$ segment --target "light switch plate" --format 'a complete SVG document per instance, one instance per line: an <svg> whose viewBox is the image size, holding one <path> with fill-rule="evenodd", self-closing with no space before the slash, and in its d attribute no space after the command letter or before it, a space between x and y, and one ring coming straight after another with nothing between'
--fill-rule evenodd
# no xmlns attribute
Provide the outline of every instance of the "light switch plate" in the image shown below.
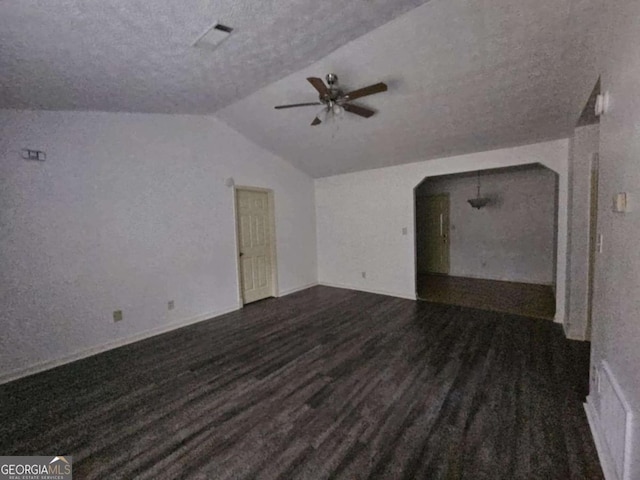
<svg viewBox="0 0 640 480"><path fill-rule="evenodd" d="M629 198L627 192L619 192L614 196L613 201L613 211L619 213L624 213L629 211Z"/></svg>

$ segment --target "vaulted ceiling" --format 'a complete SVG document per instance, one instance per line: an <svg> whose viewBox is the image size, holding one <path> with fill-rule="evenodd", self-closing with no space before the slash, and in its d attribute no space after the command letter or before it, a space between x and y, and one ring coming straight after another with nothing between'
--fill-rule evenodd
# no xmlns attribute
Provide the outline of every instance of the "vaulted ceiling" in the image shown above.
<svg viewBox="0 0 640 480"><path fill-rule="evenodd" d="M340 48L316 63L269 85L217 113L224 121L262 146L286 159L316 177L566 137L570 134L597 79L594 24L599 1L563 0L432 0ZM321 76L334 71L348 90L380 81L388 83L389 91L360 99L359 103L379 112L368 120L349 114L315 127L308 126L319 109L313 107L274 111L274 105L315 100L317 95L304 78L308 76Z"/></svg>
<svg viewBox="0 0 640 480"><path fill-rule="evenodd" d="M102 2L24 0L0 3L0 108L59 109L208 114L213 113L250 139L316 177L563 137L570 134L597 78L595 25L602 0L403 0L391 2L380 0L337 1L277 0L250 2L243 0L130 2L125 0ZM319 109L314 107L274 111L274 105L317 100L317 94L305 80L306 76L323 76L333 71L347 90L385 80L390 91L361 99L360 103L379 112L368 120L349 114L313 128L309 124ZM236 28L229 38L214 51L192 48L194 41L216 21Z"/></svg>

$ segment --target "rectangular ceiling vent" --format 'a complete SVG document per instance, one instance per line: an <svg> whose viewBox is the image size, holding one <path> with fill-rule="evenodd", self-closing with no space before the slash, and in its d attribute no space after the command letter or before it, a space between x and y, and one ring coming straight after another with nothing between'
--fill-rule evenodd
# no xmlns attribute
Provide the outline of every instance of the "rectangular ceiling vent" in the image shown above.
<svg viewBox="0 0 640 480"><path fill-rule="evenodd" d="M214 50L230 35L233 30L231 27L218 23L216 23L205 32L202 36L198 38L194 44L194 47L206 49L210 50Z"/></svg>
<svg viewBox="0 0 640 480"><path fill-rule="evenodd" d="M231 33L233 29L233 28L227 26L222 24L216 24L213 28L220 31L228 33Z"/></svg>

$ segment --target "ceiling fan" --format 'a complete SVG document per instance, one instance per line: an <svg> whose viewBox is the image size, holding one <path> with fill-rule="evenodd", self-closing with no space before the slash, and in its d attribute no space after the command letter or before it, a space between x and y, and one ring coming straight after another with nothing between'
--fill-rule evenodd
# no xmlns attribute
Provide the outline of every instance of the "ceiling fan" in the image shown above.
<svg viewBox="0 0 640 480"><path fill-rule="evenodd" d="M367 118L371 117L375 112L367 108L350 103L353 100L366 96L386 91L388 88L386 84L381 82L346 93L343 92L338 85L338 76L332 73L326 74L326 86L321 78L313 77L307 78L308 82L319 92L319 101L286 105L275 106L275 109L281 109L311 106L324 105L323 111L327 114L338 114L343 110ZM322 122L317 115L310 125L314 126L318 125Z"/></svg>

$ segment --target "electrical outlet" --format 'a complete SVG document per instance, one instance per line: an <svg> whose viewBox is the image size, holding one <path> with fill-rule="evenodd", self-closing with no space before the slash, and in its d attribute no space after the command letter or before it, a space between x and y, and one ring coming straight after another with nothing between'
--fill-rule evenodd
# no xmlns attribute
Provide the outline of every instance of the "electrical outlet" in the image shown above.
<svg viewBox="0 0 640 480"><path fill-rule="evenodd" d="M113 320L114 322L118 322L123 320L123 314L122 310L117 310L113 312Z"/></svg>
<svg viewBox="0 0 640 480"><path fill-rule="evenodd" d="M168 310L173 310L175 306L174 301L175 300L171 300L169 301L168 302Z"/></svg>
<svg viewBox="0 0 640 480"><path fill-rule="evenodd" d="M363 279L366 279L366 273L364 270L361 274Z"/></svg>
<svg viewBox="0 0 640 480"><path fill-rule="evenodd" d="M402 235L407 235L408 232L407 227L403 227L402 230Z"/></svg>

